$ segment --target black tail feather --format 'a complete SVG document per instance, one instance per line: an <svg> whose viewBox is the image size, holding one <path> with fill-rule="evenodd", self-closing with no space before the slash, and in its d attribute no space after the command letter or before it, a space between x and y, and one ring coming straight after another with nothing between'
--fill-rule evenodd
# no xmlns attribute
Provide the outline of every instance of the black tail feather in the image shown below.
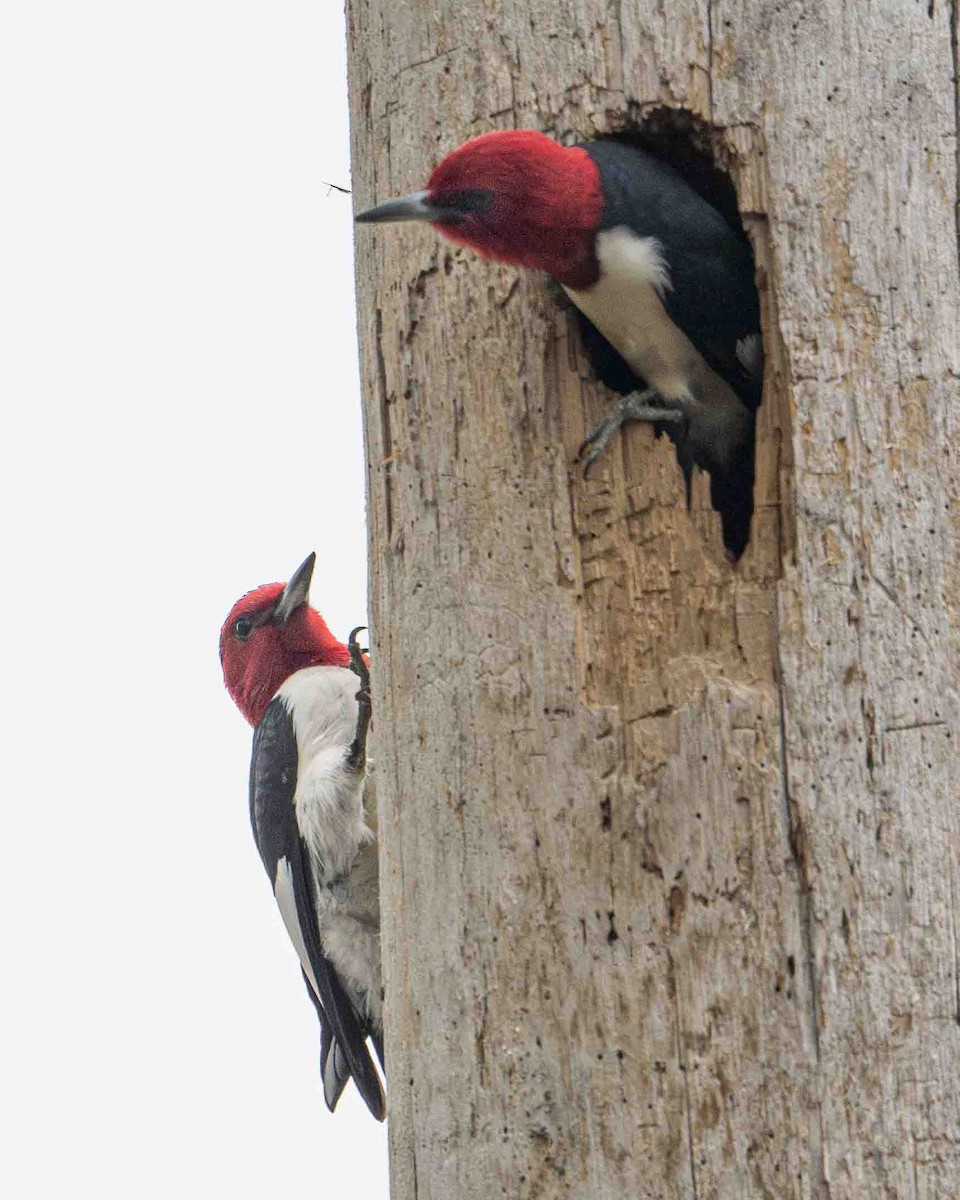
<svg viewBox="0 0 960 1200"><path fill-rule="evenodd" d="M754 505L753 496L755 468L755 440L751 430L751 435L730 464L725 470L716 469L711 474L711 504L721 517L723 543L733 561L738 561L749 542Z"/></svg>

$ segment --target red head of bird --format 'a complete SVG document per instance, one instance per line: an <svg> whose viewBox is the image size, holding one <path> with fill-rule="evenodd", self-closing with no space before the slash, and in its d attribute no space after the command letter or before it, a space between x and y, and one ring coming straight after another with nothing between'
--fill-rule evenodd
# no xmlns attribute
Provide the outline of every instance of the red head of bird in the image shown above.
<svg viewBox="0 0 960 1200"><path fill-rule="evenodd" d="M349 666L348 648L335 638L321 616L307 601L316 556L312 552L286 584L278 583L267 584L247 593L235 603L222 627L220 637L220 654L225 686L240 710L251 725L258 724L274 695L287 678L298 670L312 666Z"/></svg>
<svg viewBox="0 0 960 1200"><path fill-rule="evenodd" d="M598 268L594 253L594 236L603 214L603 195L598 168L587 152L579 147L563 147L538 131L510 130L484 134L461 145L435 167L425 191L392 200L358 215L358 222L421 220L431 222L443 236L454 242L469 245L481 255L504 263L547 271L565 286L583 288L596 281Z"/></svg>

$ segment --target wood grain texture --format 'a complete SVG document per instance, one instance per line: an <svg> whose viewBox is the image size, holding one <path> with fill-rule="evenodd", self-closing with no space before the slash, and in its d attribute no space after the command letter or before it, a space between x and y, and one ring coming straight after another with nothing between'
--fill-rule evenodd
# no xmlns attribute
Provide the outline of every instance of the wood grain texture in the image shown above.
<svg viewBox="0 0 960 1200"><path fill-rule="evenodd" d="M357 266L368 476L393 1200L590 1197L948 1200L960 1194L960 834L960 582L956 10L941 2L597 1L347 0L355 183L358 208L422 186L437 158L488 128L537 127L569 141L620 128L662 105L683 107L715 127L714 154L732 176L757 257L768 362L761 422L753 542L736 570L727 566L702 478L688 514L670 443L634 426L587 484L570 465L577 444L608 401L578 353L573 326L541 279L487 263L416 226L357 232Z"/></svg>

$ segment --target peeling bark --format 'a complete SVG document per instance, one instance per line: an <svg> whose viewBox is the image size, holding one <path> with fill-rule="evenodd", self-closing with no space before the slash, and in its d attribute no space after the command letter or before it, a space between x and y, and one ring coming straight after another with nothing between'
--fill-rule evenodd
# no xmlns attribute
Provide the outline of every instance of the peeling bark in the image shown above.
<svg viewBox="0 0 960 1200"><path fill-rule="evenodd" d="M565 1197L949 1198L960 1194L960 960L957 947L960 605L956 4L719 2L442 0L417 5L347 0L357 206L421 187L437 158L488 128L537 127L568 141L634 126L660 106L683 108L712 126L711 153L732 178L757 260L767 358L751 545L736 570L726 565L704 478L688 512L670 443L634 426L586 484L570 464L579 441L609 401L580 356L573 327L541 279L484 262L414 226L358 236L357 258L368 477L393 1200Z"/></svg>

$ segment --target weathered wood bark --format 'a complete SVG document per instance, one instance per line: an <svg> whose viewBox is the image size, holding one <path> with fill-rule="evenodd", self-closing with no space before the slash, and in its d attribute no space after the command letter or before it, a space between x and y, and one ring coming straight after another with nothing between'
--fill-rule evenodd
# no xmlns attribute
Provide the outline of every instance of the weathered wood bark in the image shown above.
<svg viewBox="0 0 960 1200"><path fill-rule="evenodd" d="M356 203L360 207L421 186L435 160L467 137L493 127L538 127L569 141L639 123L656 106L682 107L711 124L714 156L730 172L757 256L768 358L752 544L736 570L726 565L702 480L688 515L671 446L636 426L588 484L570 465L580 438L608 401L579 356L573 329L541 281L455 251L422 227L360 232L357 253L372 548L371 553L393 1200L487 1200L491 1197L944 1198L960 1196L960 1066L958 653L960 636L957 176L956 12L937 2L618 0L348 0Z"/></svg>

